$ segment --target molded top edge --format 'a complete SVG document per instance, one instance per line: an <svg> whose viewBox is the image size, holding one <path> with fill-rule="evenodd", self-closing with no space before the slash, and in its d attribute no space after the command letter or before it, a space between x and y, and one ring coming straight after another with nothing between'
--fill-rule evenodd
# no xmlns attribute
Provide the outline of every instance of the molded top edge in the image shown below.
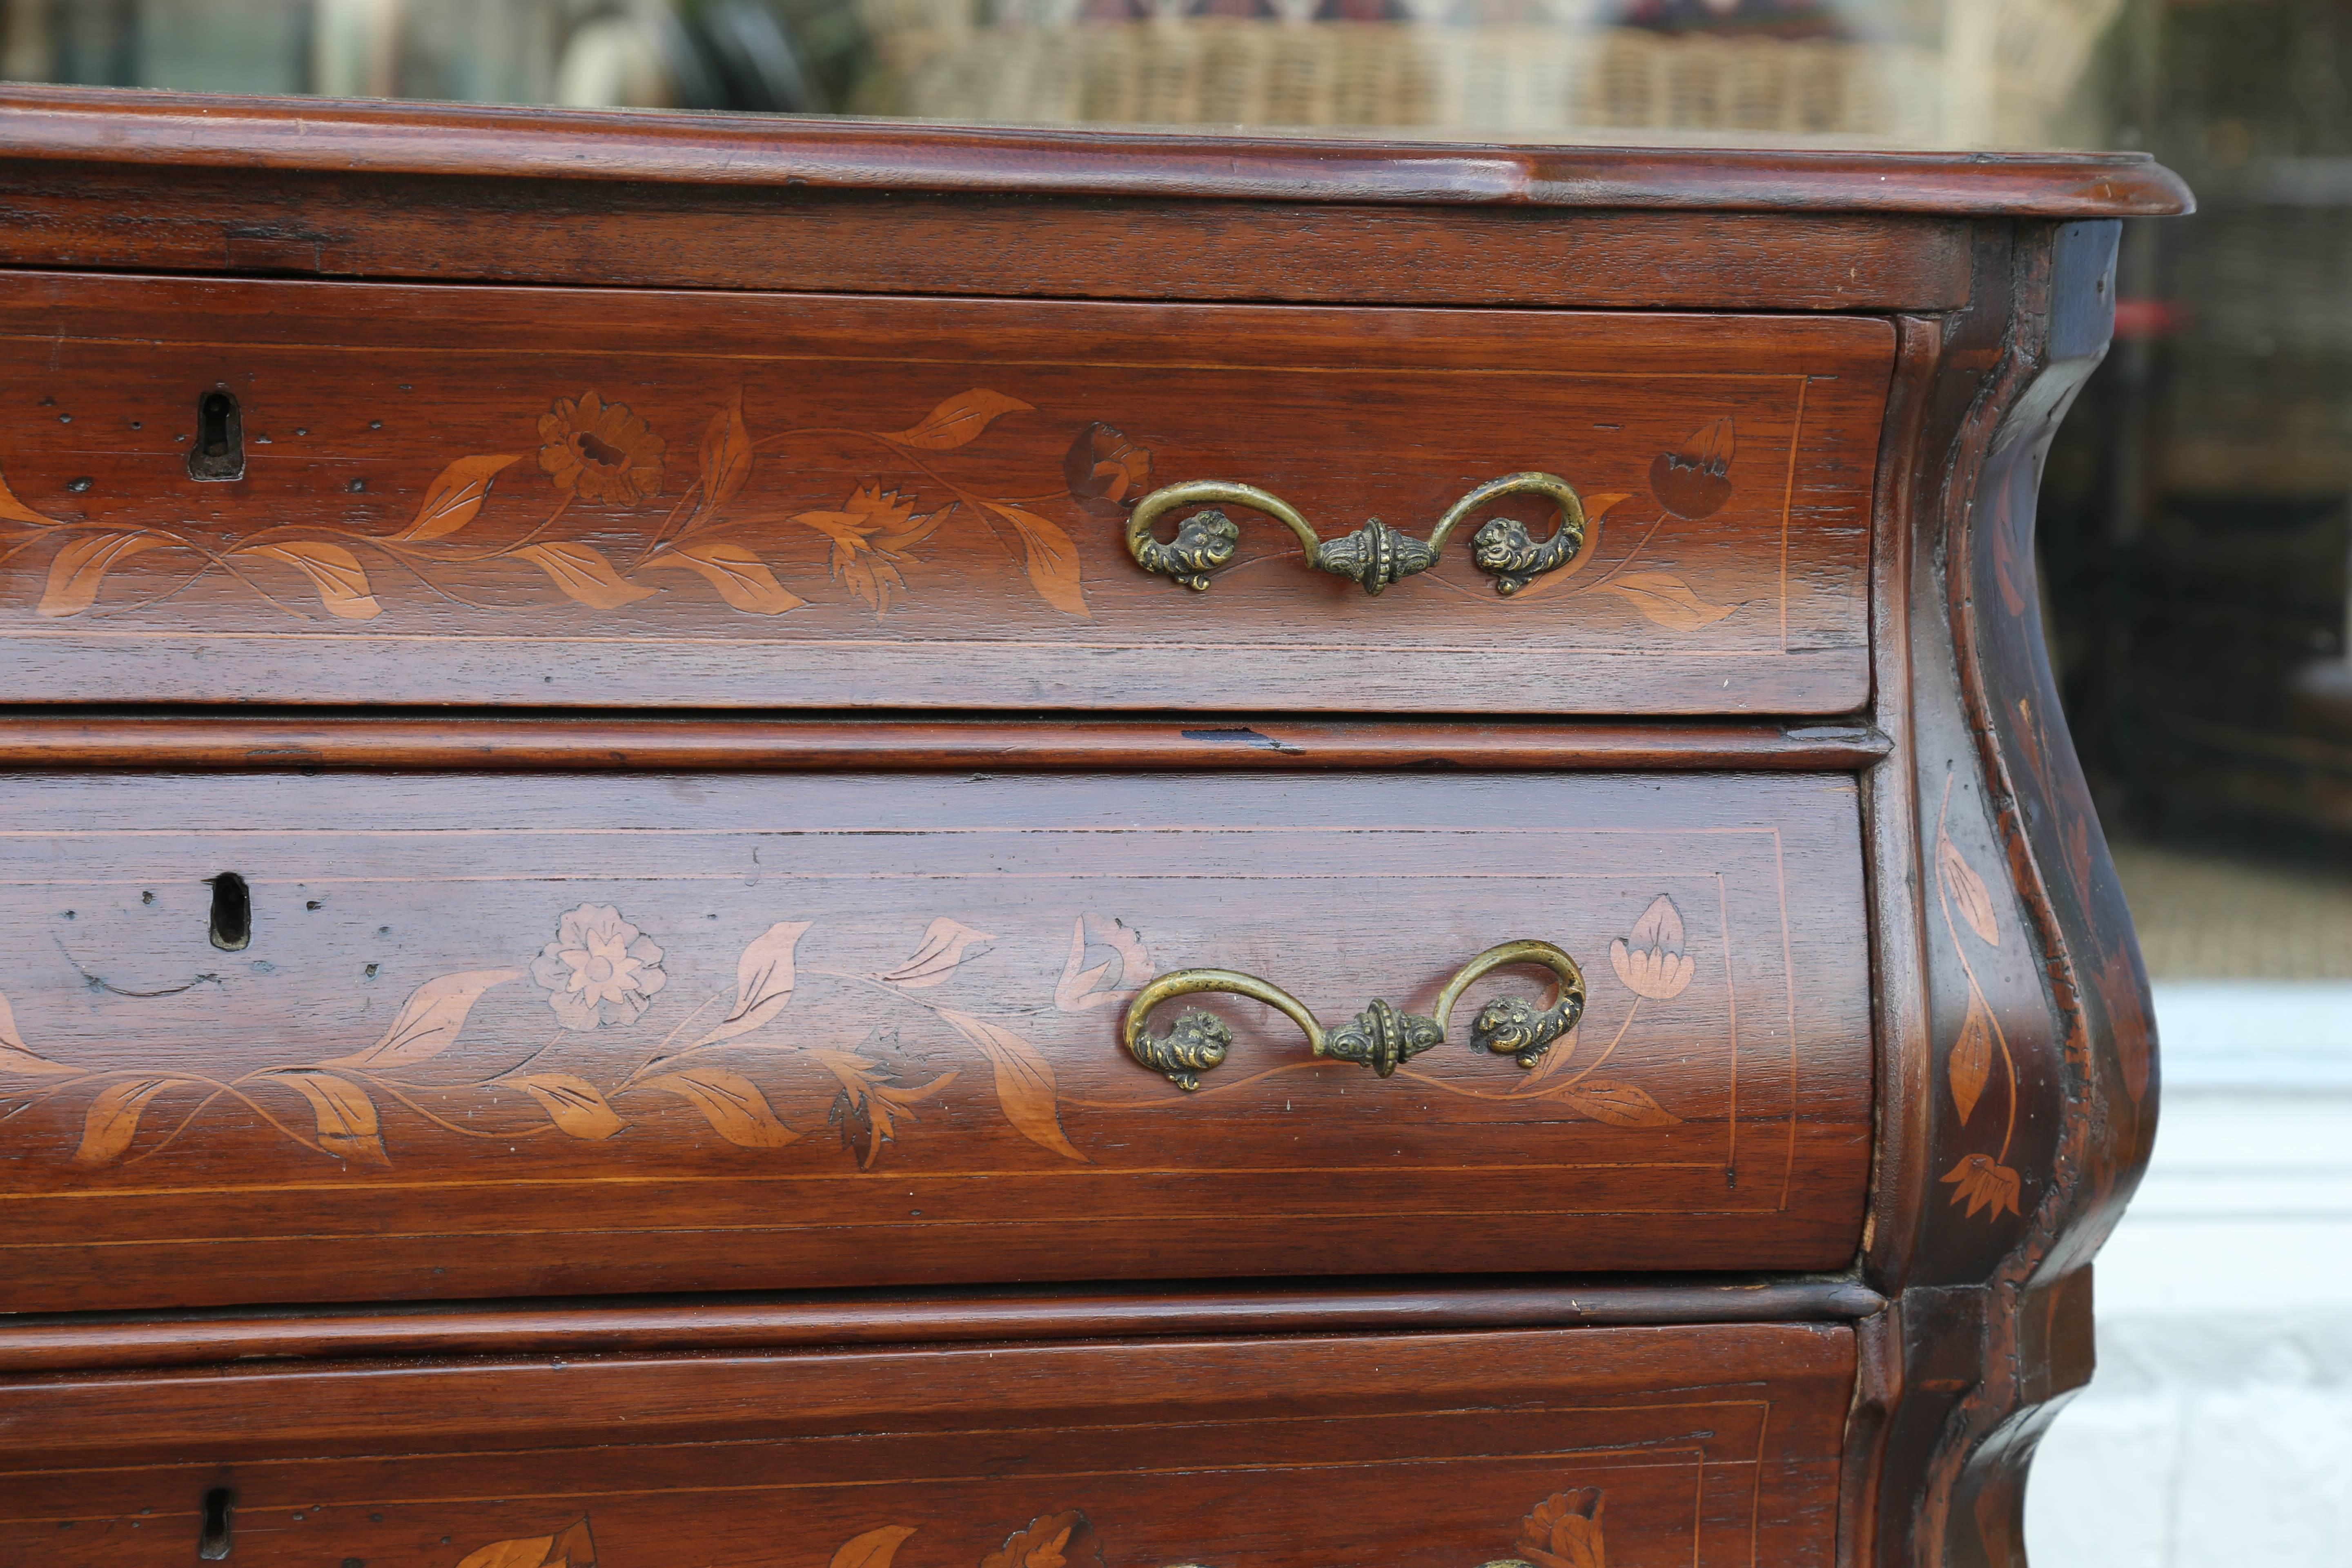
<svg viewBox="0 0 2352 1568"><path fill-rule="evenodd" d="M155 165L445 176L591 179L689 184L1298 202L2011 216L2060 218L2164 216L2194 210L2187 184L2142 153L1916 152L1549 146L1134 130L972 126L893 121L220 96L131 89L11 84L0 88L0 157Z"/></svg>

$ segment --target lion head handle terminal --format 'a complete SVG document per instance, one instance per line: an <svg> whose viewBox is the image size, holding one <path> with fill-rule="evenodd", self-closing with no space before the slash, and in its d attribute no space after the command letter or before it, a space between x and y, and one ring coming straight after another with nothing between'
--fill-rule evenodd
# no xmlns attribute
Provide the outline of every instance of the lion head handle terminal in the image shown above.
<svg viewBox="0 0 2352 1568"><path fill-rule="evenodd" d="M1531 963L1551 971L1557 982L1557 999L1545 1009L1520 996L1497 997L1481 1008L1471 1027L1471 1045L1478 1050L1512 1057L1524 1070L1536 1068L1555 1041L1576 1026L1586 1000L1582 973L1569 953L1547 942L1526 938L1493 946L1466 963L1444 984L1431 1016L1408 1014L1378 998L1348 1023L1327 1031L1305 1005L1280 986L1239 972L1211 968L1181 969L1154 978L1139 993L1123 1017L1120 1041L1133 1059L1188 1091L1198 1089L1202 1076L1224 1062L1234 1042L1230 1026L1214 1015L1193 1008L1180 1015L1166 1034L1153 1034L1148 1017L1162 1003L1185 995L1215 993L1246 997L1275 1006L1299 1026L1310 1044L1310 1055L1365 1065L1384 1079L1409 1059L1445 1043L1453 1008L1470 985L1498 968Z"/></svg>

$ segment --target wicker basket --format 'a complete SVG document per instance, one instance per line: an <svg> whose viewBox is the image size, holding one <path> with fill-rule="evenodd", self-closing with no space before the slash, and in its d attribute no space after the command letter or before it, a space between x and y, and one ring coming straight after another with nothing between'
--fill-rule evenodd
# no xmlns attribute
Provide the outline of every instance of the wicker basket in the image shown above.
<svg viewBox="0 0 2352 1568"><path fill-rule="evenodd" d="M1702 132L1765 139L1815 138L1906 144L2038 144L2048 138L2123 0L1950 0L1940 38L1869 40L1681 34L1584 24L1584 0L1557 0L1539 13L1502 0L1393 0L1403 20L1311 20L1299 10L1316 0L1265 0L1275 15L1185 16L1186 0L1158 0L1153 15L1080 19L1064 0L1004 0L986 17L971 0L861 0L878 60L859 106L869 112L1029 123L1125 122L1309 129L1361 128L1510 138L1591 132ZM1465 21L1459 9L1475 2L1486 14Z"/></svg>

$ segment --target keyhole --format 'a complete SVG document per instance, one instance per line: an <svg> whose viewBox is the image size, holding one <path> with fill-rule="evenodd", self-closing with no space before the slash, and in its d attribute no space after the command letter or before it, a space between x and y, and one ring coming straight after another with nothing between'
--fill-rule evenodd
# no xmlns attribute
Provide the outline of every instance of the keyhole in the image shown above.
<svg viewBox="0 0 2352 1568"><path fill-rule="evenodd" d="M230 480L241 479L245 469L240 412L236 398L226 391L216 390L204 394L199 399L197 439L188 457L190 477L201 480Z"/></svg>
<svg viewBox="0 0 2352 1568"><path fill-rule="evenodd" d="M244 879L235 872L222 872L208 880L212 890L209 933L212 945L223 951L241 951L248 946L251 935L250 891Z"/></svg>
<svg viewBox="0 0 2352 1568"><path fill-rule="evenodd" d="M215 1488L208 1490L204 1497L199 1541L199 1559L208 1561L223 1560L230 1556L232 1517L235 1495L230 1489Z"/></svg>

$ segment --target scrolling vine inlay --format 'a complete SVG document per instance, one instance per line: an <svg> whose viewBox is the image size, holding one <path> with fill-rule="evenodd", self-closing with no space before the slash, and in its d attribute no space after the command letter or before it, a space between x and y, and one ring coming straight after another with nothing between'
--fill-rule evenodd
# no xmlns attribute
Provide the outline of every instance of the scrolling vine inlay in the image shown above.
<svg viewBox="0 0 2352 1568"><path fill-rule="evenodd" d="M131 558L163 550L195 557L194 569L146 602L157 603L218 572L297 620L312 618L273 588L272 574L290 573L333 618L366 622L387 613L370 572L394 566L436 596L477 609L499 609L462 597L450 569L506 562L534 570L568 600L606 613L656 595L660 575L681 571L698 576L736 612L779 616L806 604L742 538L789 524L815 531L830 542L829 574L878 616L906 589L900 568L960 511L1018 558L1034 592L1056 612L1089 617L1076 547L1065 527L1035 511L1037 499L985 494L941 467L945 455L979 440L996 418L1033 405L977 386L942 401L912 426L888 432L810 427L751 436L740 388L709 419L699 444L697 473L665 515L640 527L632 556L562 523L575 502L609 508L647 507L664 493L675 458L665 437L625 404L604 400L594 388L555 400L537 420L536 466L556 494L548 514L510 542L482 546L459 538L478 519L500 477L527 458L522 451L457 457L437 473L407 526L385 534L309 522L269 526L240 536L205 538L194 530L52 518L22 501L0 477L0 520L26 533L0 560L55 539L37 612L47 618L78 616L96 607L109 573ZM871 447L903 477L866 479L834 507L803 509L743 500L761 453L786 442L818 438ZM1080 432L1067 461L1070 497L1119 497L1149 473L1149 454L1098 424ZM918 512L926 485L947 498Z"/></svg>
<svg viewBox="0 0 2352 1568"><path fill-rule="evenodd" d="M61 1096L87 1096L70 1160L85 1166L136 1164L178 1146L211 1109L228 1101L301 1148L358 1166L390 1166L384 1108L394 1105L441 1135L501 1144L550 1134L599 1145L633 1126L631 1103L682 1102L727 1143L750 1152L780 1150L814 1129L777 1110L783 1085L796 1104L819 1100L843 1147L869 1170L963 1068L913 1081L884 1061L902 1025L931 1027L988 1068L1000 1114L1022 1138L1070 1162L1091 1163L1064 1129L1066 1106L1098 1110L1150 1109L1152 1100L1068 1101L1017 1005L994 1017L947 1005L929 994L992 949L992 935L946 914L932 919L902 962L874 973L803 963L799 950L814 921L776 921L740 949L733 986L702 996L656 1036L656 1008L671 998L667 949L610 904L584 903L561 914L538 953L518 963L446 973L417 985L377 1039L331 1056L214 1077L181 1066L87 1068L44 1056L23 1039L5 994L0 994L0 1100L14 1100L0 1121ZM1597 1076L1624 1041L1645 1000L1672 1000L1695 974L1678 910L1662 894L1610 952L1612 968L1631 997L1606 1046L1578 1066L1582 1022L1573 1017L1507 1090L1478 1089L1406 1071L1418 1086L1472 1099L1557 1105L1612 1127L1668 1127L1680 1121L1635 1083ZM1125 922L1079 913L1049 1006L1060 1014L1087 1014L1130 1003L1151 972L1144 941ZM535 985L552 1018L550 1037L509 1065L453 1080L423 1070L460 1045L476 1003L495 987ZM864 1040L844 1048L779 1026L797 990L812 980L870 999ZM598 1080L538 1065L569 1038L595 1030L647 1037L629 1067ZM527 1094L539 1117L524 1124L467 1100Z"/></svg>
<svg viewBox="0 0 2352 1568"><path fill-rule="evenodd" d="M1541 1501L1522 1520L1510 1556L1488 1561L1481 1568L1608 1568L1601 1515L1605 1500L1601 1488L1580 1487L1556 1493ZM1073 1508L1036 1517L980 1559L979 1568L1104 1568L1103 1544L1085 1510ZM497 1541L466 1553L453 1568L598 1568L591 1516L584 1515L551 1533ZM866 1531L841 1543L826 1568L892 1568L900 1549L923 1527L892 1522ZM812 1563L778 1563L774 1568L815 1568Z"/></svg>

